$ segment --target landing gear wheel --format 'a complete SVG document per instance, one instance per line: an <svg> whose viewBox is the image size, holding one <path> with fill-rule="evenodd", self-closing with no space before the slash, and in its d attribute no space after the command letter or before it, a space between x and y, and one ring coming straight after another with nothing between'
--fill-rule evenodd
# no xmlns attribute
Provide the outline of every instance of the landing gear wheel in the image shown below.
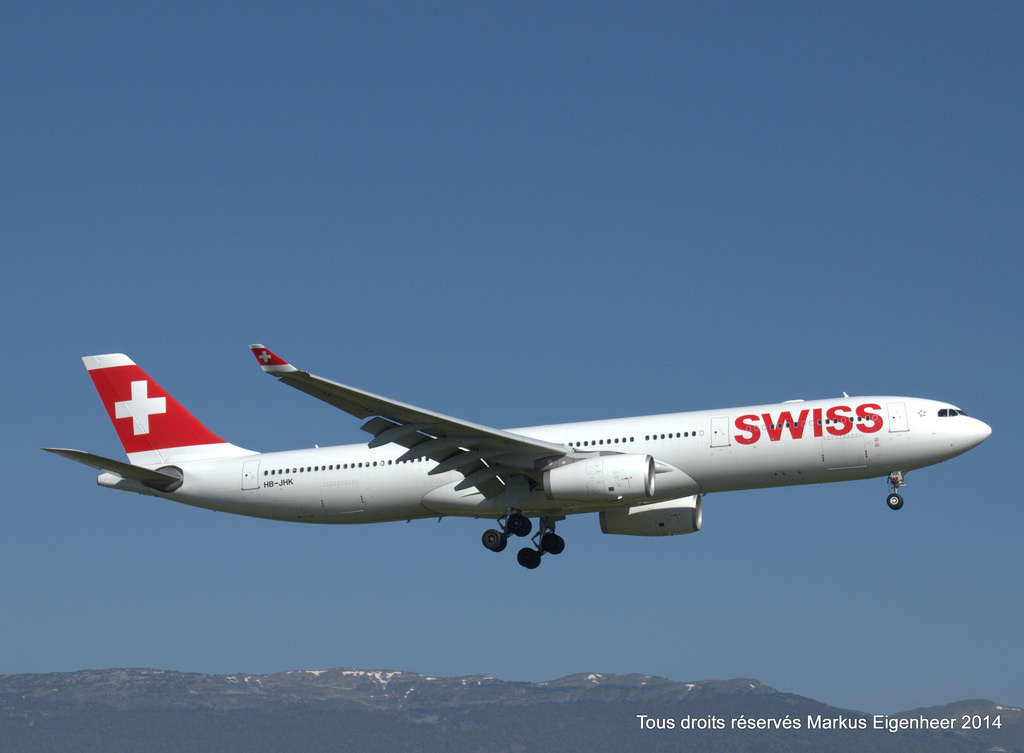
<svg viewBox="0 0 1024 753"><path fill-rule="evenodd" d="M565 542L563 538L553 532L547 532L541 537L540 544L540 550L545 553L549 553L555 555L562 553L565 547Z"/></svg>
<svg viewBox="0 0 1024 753"><path fill-rule="evenodd" d="M522 549L518 552L517 559L520 565L528 569L534 569L539 566L541 559L541 553L535 549L527 547Z"/></svg>
<svg viewBox="0 0 1024 753"><path fill-rule="evenodd" d="M494 552L499 552L505 550L507 543L507 536L498 530L489 529L482 535L482 542L485 547Z"/></svg>
<svg viewBox="0 0 1024 753"><path fill-rule="evenodd" d="M901 470L891 471L888 477L888 484L890 489L890 493L887 498L887 504L889 508L895 511L901 509L903 505L903 499L897 490L905 485L905 473Z"/></svg>
<svg viewBox="0 0 1024 753"><path fill-rule="evenodd" d="M520 513L514 513L509 515L505 525L505 529L507 533L521 537L527 536L532 529L532 525L531 521Z"/></svg>

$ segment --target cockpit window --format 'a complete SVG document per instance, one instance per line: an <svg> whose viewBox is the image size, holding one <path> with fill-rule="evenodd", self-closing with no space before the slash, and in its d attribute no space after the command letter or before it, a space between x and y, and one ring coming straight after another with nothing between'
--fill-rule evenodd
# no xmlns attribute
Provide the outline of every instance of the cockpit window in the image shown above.
<svg viewBox="0 0 1024 753"><path fill-rule="evenodd" d="M964 411L954 408L947 409L940 409L937 416L941 417L965 416L967 415Z"/></svg>

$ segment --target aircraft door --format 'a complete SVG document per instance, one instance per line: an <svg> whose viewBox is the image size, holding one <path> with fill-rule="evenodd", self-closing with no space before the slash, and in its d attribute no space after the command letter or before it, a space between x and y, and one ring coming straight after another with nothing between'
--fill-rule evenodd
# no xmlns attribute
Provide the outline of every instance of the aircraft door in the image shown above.
<svg viewBox="0 0 1024 753"><path fill-rule="evenodd" d="M889 423L889 432L904 432L909 431L905 405L901 402L899 403L887 403L887 407Z"/></svg>
<svg viewBox="0 0 1024 753"><path fill-rule="evenodd" d="M729 422L729 417L724 416L720 417L715 417L711 419L711 447L726 447L730 445Z"/></svg>
<svg viewBox="0 0 1024 753"><path fill-rule="evenodd" d="M260 460L248 460L243 463L242 476L242 490L254 490L259 488L259 470Z"/></svg>

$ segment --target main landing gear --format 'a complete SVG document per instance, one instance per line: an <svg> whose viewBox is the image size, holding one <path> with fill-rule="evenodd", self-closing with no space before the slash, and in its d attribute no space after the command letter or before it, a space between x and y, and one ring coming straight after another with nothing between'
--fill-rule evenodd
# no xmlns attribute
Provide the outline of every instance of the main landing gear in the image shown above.
<svg viewBox="0 0 1024 753"><path fill-rule="evenodd" d="M488 549L495 552L503 551L507 545L508 536L513 535L522 537L528 535L532 528L531 521L519 512L511 512L499 521L500 530L489 529L482 535L482 543Z"/></svg>
<svg viewBox="0 0 1024 753"><path fill-rule="evenodd" d="M555 518L546 517L539 520L539 531L533 535L534 548L524 547L517 554L518 563L528 569L534 569L539 566L542 555L546 553L554 555L560 554L565 548L564 539L555 533ZM482 535L482 543L489 550L499 552L505 549L510 535L521 537L528 536L532 529L531 521L518 511L509 511L503 519L499 521L500 530L489 529Z"/></svg>
<svg viewBox="0 0 1024 753"><path fill-rule="evenodd" d="M904 486L904 473L898 470L891 473L888 478L888 482L890 489L890 493L887 498L887 506L894 511L903 508L904 501L902 497L896 490Z"/></svg>

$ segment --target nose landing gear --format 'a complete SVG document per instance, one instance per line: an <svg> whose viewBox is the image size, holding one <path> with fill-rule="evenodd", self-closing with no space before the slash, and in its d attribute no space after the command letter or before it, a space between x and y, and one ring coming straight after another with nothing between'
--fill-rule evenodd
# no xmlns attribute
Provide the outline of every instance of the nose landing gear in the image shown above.
<svg viewBox="0 0 1024 753"><path fill-rule="evenodd" d="M902 497L896 490L904 486L904 473L899 470L891 472L887 480L891 491L886 500L889 508L895 511L903 507L904 501Z"/></svg>

